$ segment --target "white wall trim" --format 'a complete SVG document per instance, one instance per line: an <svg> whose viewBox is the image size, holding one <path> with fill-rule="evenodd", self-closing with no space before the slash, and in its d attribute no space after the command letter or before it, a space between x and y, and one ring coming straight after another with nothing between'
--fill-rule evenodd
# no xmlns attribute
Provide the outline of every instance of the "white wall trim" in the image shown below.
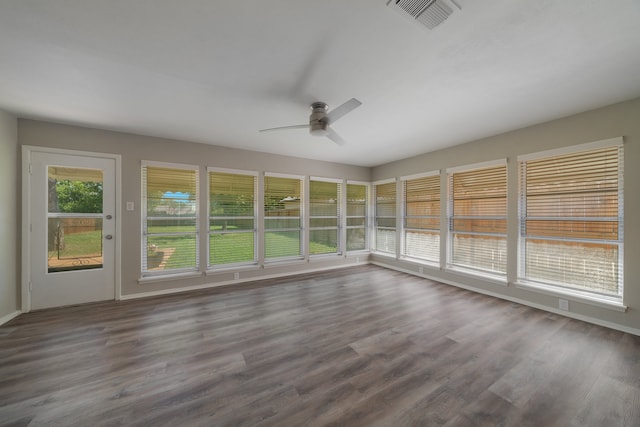
<svg viewBox="0 0 640 427"><path fill-rule="evenodd" d="M619 145L623 145L624 140L623 137L616 137L614 138L586 143L564 147L527 154L517 156L517 161L520 162L540 159L565 155L604 148Z"/></svg>
<svg viewBox="0 0 640 427"><path fill-rule="evenodd" d="M492 167L503 166L507 164L508 159L504 158L482 162L452 167L446 169L447 174L469 171L477 170Z"/></svg>
<svg viewBox="0 0 640 427"><path fill-rule="evenodd" d="M466 285L453 281L425 274L421 274L415 271L374 261L370 261L371 264L391 269L427 279L437 282L458 287L463 289L520 304L545 311L593 324L628 333L638 336L640 336L640 329L605 321L573 312L562 310L522 299L509 296Z"/></svg>
<svg viewBox="0 0 640 427"><path fill-rule="evenodd" d="M22 311L18 310L14 312L6 315L0 318L0 326L5 325L3 324L7 323L21 314L22 314Z"/></svg>
<svg viewBox="0 0 640 427"><path fill-rule="evenodd" d="M309 181L327 182L331 183L342 184L344 180L341 178L320 177L318 177L320 176L309 176Z"/></svg>
<svg viewBox="0 0 640 427"><path fill-rule="evenodd" d="M237 169L224 168L218 167L214 167L208 166L207 169L207 173L212 172L217 173L221 173L239 175L247 175L256 177L260 176L258 171L253 171Z"/></svg>
<svg viewBox="0 0 640 427"><path fill-rule="evenodd" d="M428 171L430 172L411 174L413 175L401 176L399 179L402 181L407 181L412 180L429 177L435 176L439 176L441 172L440 170L435 170L433 171Z"/></svg>
<svg viewBox="0 0 640 427"><path fill-rule="evenodd" d="M372 182L373 183L369 183L374 187L380 185L382 185L397 182L396 176L392 178L389 178Z"/></svg>

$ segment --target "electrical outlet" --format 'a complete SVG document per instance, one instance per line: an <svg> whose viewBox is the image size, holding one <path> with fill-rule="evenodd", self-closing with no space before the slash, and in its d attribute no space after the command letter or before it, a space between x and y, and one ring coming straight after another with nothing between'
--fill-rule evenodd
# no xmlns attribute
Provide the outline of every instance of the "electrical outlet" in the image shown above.
<svg viewBox="0 0 640 427"><path fill-rule="evenodd" d="M239 272L234 272L234 280L239 280Z"/></svg>
<svg viewBox="0 0 640 427"><path fill-rule="evenodd" d="M559 309L567 311L569 311L569 304L568 300L559 298Z"/></svg>

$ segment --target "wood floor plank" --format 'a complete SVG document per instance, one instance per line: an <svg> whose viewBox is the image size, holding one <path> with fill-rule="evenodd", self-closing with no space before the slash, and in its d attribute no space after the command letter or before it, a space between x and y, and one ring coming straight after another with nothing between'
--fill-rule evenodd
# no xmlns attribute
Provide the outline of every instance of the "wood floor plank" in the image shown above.
<svg viewBox="0 0 640 427"><path fill-rule="evenodd" d="M0 328L0 426L52 425L257 426L565 426L640 425L640 337L608 329L376 266L358 267L138 300L97 303L23 314Z"/></svg>

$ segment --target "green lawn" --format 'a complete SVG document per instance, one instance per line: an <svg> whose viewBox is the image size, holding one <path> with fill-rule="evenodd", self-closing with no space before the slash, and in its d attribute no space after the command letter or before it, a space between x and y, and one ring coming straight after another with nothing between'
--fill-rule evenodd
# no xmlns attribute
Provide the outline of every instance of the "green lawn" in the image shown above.
<svg viewBox="0 0 640 427"><path fill-rule="evenodd" d="M250 262L255 259L254 246L254 235L251 231L247 233L234 233L214 234L210 235L210 253L209 264L215 266L233 263ZM151 268L153 257L158 258L158 253L163 253L168 249L174 249L163 269L187 268L195 265L195 238L193 234L188 235L166 236L148 236L149 245L156 245L155 252L148 251L148 260ZM294 257L300 255L299 232L285 231L287 232L265 232L265 239L270 250L265 253L267 260L282 257ZM194 227L184 226L171 226L161 227L155 226L154 232L161 233L192 232ZM310 242L311 253L329 253L336 252L336 247L318 242ZM221 231L220 227L211 227L211 230ZM232 231L234 227L228 227L227 231Z"/></svg>
<svg viewBox="0 0 640 427"><path fill-rule="evenodd" d="M59 259L100 256L102 253L102 235L100 230L96 231L90 231L64 235L64 245L58 253L57 249L48 252L48 258L61 258Z"/></svg>

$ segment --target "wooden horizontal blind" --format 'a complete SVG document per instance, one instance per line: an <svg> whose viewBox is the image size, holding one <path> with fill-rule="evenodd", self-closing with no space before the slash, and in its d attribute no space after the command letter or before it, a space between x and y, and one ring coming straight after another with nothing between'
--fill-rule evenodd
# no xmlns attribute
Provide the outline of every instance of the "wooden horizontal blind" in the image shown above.
<svg viewBox="0 0 640 427"><path fill-rule="evenodd" d="M451 245L450 264L457 266L485 271L502 275L506 274L506 221L507 199L507 183L506 164L478 169L450 173L450 225Z"/></svg>
<svg viewBox="0 0 640 427"><path fill-rule="evenodd" d="M310 180L309 187L309 208L310 212L309 251L310 254L317 254L340 253L340 248L339 231L341 216L341 184L337 182L333 182L316 180Z"/></svg>
<svg viewBox="0 0 640 427"><path fill-rule="evenodd" d="M253 174L246 174L209 171L209 266L216 266L241 263L253 263L257 262L256 239L256 219L255 204L257 188L257 176Z"/></svg>
<svg viewBox="0 0 640 427"><path fill-rule="evenodd" d="M298 258L302 257L302 195L302 179L267 175L264 179L264 224L265 232L264 239L265 259Z"/></svg>
<svg viewBox="0 0 640 427"><path fill-rule="evenodd" d="M434 262L439 262L440 250L440 174L403 181L404 199L404 235L403 256L427 260Z"/></svg>
<svg viewBox="0 0 640 427"><path fill-rule="evenodd" d="M143 165L142 170L144 213L143 226L142 269L143 275L158 275L183 271L197 270L199 265L198 234L198 167L175 167Z"/></svg>
<svg viewBox="0 0 640 427"><path fill-rule="evenodd" d="M375 199L375 223L376 245L376 251L395 254L396 248L396 181L387 183L374 185Z"/></svg>
<svg viewBox="0 0 640 427"><path fill-rule="evenodd" d="M347 251L364 250L368 248L368 226L367 222L368 210L368 186L364 184L359 184L347 183L347 205L346 209L347 221L347 229L346 233L347 241Z"/></svg>
<svg viewBox="0 0 640 427"><path fill-rule="evenodd" d="M620 296L622 292L622 180L623 154L621 144L592 150L521 162L521 233L522 247L521 274L525 280L569 287L603 294Z"/></svg>

